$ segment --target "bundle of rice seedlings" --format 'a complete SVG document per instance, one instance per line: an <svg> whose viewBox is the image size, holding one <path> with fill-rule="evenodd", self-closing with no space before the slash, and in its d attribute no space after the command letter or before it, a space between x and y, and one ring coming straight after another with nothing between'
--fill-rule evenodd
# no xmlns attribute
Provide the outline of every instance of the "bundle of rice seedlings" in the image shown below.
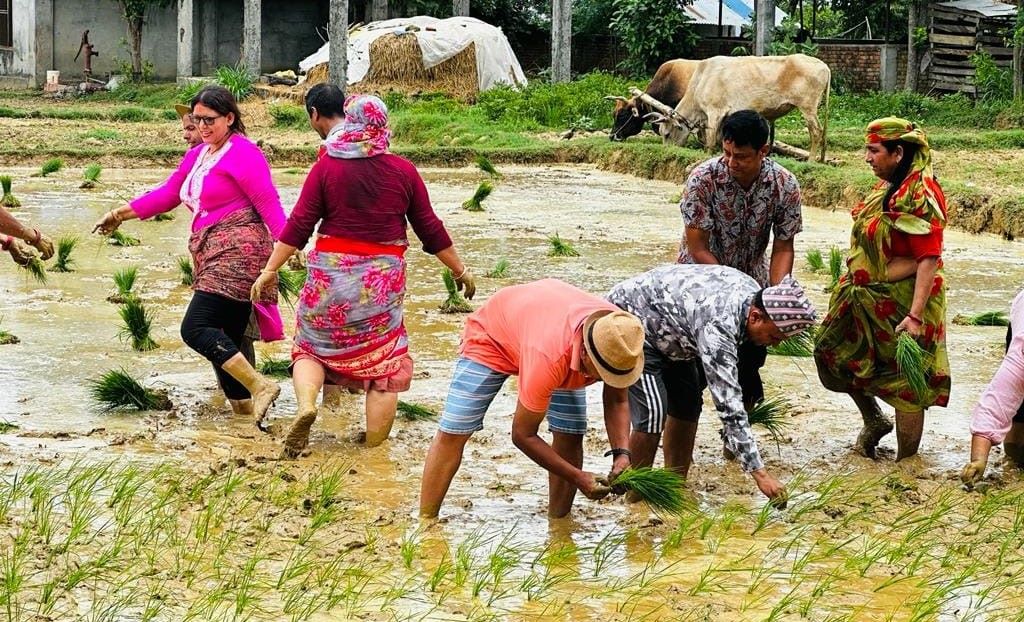
<svg viewBox="0 0 1024 622"><path fill-rule="evenodd" d="M140 411L151 410L170 410L173 406L165 392L146 388L125 370L110 370L92 382L90 391L93 400L105 413L121 408L134 408Z"/></svg>
<svg viewBox="0 0 1024 622"><path fill-rule="evenodd" d="M471 313L473 309L469 302L459 293L453 274L450 269L446 268L442 272L442 276L447 293L447 298L439 307L442 313Z"/></svg>
<svg viewBox="0 0 1024 622"><path fill-rule="evenodd" d="M289 368L291 364L291 360L287 359L276 359L270 356L262 355L258 365L258 370L262 375L280 378L286 378L290 376L290 372Z"/></svg>
<svg viewBox="0 0 1024 622"><path fill-rule="evenodd" d="M818 249L812 249L807 252L806 257L807 264L811 272L817 273L824 271L825 267L822 252Z"/></svg>
<svg viewBox="0 0 1024 622"><path fill-rule="evenodd" d="M29 275L37 282L41 284L45 284L47 279L45 266L41 259L34 256L22 267L27 270Z"/></svg>
<svg viewBox="0 0 1024 622"><path fill-rule="evenodd" d="M140 352L149 351L160 347L151 337L151 331L153 316L137 298L131 297L126 300L118 311L124 323L119 335L123 341L129 340L133 349Z"/></svg>
<svg viewBox="0 0 1024 622"><path fill-rule="evenodd" d="M571 243L562 239L557 233L548 238L551 248L548 253L549 256L558 257L579 257L580 253L575 249Z"/></svg>
<svg viewBox="0 0 1024 622"><path fill-rule="evenodd" d="M34 175L45 177L62 169L64 164L62 159L58 158L53 158L43 163L39 172Z"/></svg>
<svg viewBox="0 0 1024 622"><path fill-rule="evenodd" d="M5 434L11 432L20 428L17 424L4 420L0 420L0 433Z"/></svg>
<svg viewBox="0 0 1024 622"><path fill-rule="evenodd" d="M186 256L179 256L177 259L182 285L191 286L194 282L194 272L192 263L190 258Z"/></svg>
<svg viewBox="0 0 1024 622"><path fill-rule="evenodd" d="M809 357L813 355L816 327L812 327L795 336L785 340L776 345L768 347L768 353L772 355L800 357Z"/></svg>
<svg viewBox="0 0 1024 622"><path fill-rule="evenodd" d="M913 336L904 331L900 333L897 339L895 354L897 369L915 395L921 397L926 393L928 386L925 372L930 355L924 350Z"/></svg>
<svg viewBox="0 0 1024 622"><path fill-rule="evenodd" d="M960 325L981 326L1009 326L1009 320L1006 313L1002 311L990 311L971 316L966 316L958 315L954 318L953 322Z"/></svg>
<svg viewBox="0 0 1024 622"><path fill-rule="evenodd" d="M91 189L95 188L97 183L99 183L99 179L102 169L101 165L93 163L87 166L84 172L84 181L79 187L83 189Z"/></svg>
<svg viewBox="0 0 1024 622"><path fill-rule="evenodd" d="M462 203L462 208L468 211L475 212L485 211L481 203L493 192L494 187L491 182L486 180L481 182L471 198Z"/></svg>
<svg viewBox="0 0 1024 622"><path fill-rule="evenodd" d="M486 277L491 278L507 278L510 265L510 263L507 259L503 258L496 262L495 266L491 270L485 274Z"/></svg>
<svg viewBox="0 0 1024 622"><path fill-rule="evenodd" d="M12 177L5 175L0 177L0 187L2 187L3 195L1 200L0 198L0 206L11 208L21 207L21 202L11 193L12 183Z"/></svg>
<svg viewBox="0 0 1024 622"><path fill-rule="evenodd" d="M408 421L431 420L436 419L438 415L437 411L424 406L399 400L397 404L397 412L402 418Z"/></svg>
<svg viewBox="0 0 1024 622"><path fill-rule="evenodd" d="M0 329L0 345L5 345L16 344L20 342L19 338L4 329ZM3 317L0 317L0 322L2 322Z"/></svg>
<svg viewBox="0 0 1024 622"><path fill-rule="evenodd" d="M171 221L175 220L175 216L170 212L163 212L154 216L153 219L154 222L164 222Z"/></svg>
<svg viewBox="0 0 1024 622"><path fill-rule="evenodd" d="M793 406L786 398L779 395L766 397L755 405L753 409L747 413L749 424L763 427L769 434L778 446L781 440L783 432L791 425Z"/></svg>
<svg viewBox="0 0 1024 622"><path fill-rule="evenodd" d="M842 276L845 265L844 257L842 250L834 246L830 248L829 257L829 272L832 279L831 288L835 287Z"/></svg>
<svg viewBox="0 0 1024 622"><path fill-rule="evenodd" d="M112 232L108 238L108 243L115 246L128 247L138 246L140 244L140 240L119 230L116 230Z"/></svg>
<svg viewBox="0 0 1024 622"><path fill-rule="evenodd" d="M114 272L113 276L113 280L117 290L116 294L108 297L107 300L114 303L121 304L135 298L133 288L138 276L138 269L135 267L128 267Z"/></svg>
<svg viewBox="0 0 1024 622"><path fill-rule="evenodd" d="M308 271L304 269L300 270L293 270L281 268L278 272L278 293L288 304L293 305L293 301L297 299L303 288L307 278Z"/></svg>
<svg viewBox="0 0 1024 622"><path fill-rule="evenodd" d="M676 472L669 469L645 467L636 468L630 467L618 475L612 483L613 486L621 486L631 491L654 510L672 515L681 515L689 506L683 490L684 478Z"/></svg>
<svg viewBox="0 0 1024 622"><path fill-rule="evenodd" d="M70 256L75 247L76 247L81 240L76 236L63 236L58 239L55 264L50 269L50 271L64 273L74 271L73 266L75 262Z"/></svg>
<svg viewBox="0 0 1024 622"><path fill-rule="evenodd" d="M478 155L476 158L476 163L479 169L490 176L495 179L500 179L503 175L497 171L493 164L486 156Z"/></svg>

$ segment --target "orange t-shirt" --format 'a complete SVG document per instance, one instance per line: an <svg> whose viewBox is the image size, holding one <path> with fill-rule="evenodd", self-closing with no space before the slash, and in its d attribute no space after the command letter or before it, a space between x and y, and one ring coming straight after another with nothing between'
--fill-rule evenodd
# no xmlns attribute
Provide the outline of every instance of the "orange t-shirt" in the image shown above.
<svg viewBox="0 0 1024 622"><path fill-rule="evenodd" d="M579 389L591 383L581 372L582 327L586 319L595 311L604 310L614 311L618 308L607 301L556 279L547 279L501 289L476 311L469 316L463 333L461 355L500 373L519 376L519 402L532 412L546 412L553 391L560 389Z"/></svg>

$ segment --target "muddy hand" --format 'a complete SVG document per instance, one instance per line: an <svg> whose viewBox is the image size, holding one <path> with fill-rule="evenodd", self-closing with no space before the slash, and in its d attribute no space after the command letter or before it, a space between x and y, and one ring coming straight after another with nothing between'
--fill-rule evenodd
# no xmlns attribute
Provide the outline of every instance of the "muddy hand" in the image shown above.
<svg viewBox="0 0 1024 622"><path fill-rule="evenodd" d="M120 226L122 219L117 215L116 210L111 210L104 215L95 225L91 232L109 236Z"/></svg>
<svg viewBox="0 0 1024 622"><path fill-rule="evenodd" d="M26 266L35 256L35 251L28 244L16 239L12 239L9 245L8 250L14 262L21 266Z"/></svg>
<svg viewBox="0 0 1024 622"><path fill-rule="evenodd" d="M763 468L754 471L751 473L759 489L770 501L773 506L780 509L785 508L788 498L785 488L777 479Z"/></svg>
<svg viewBox="0 0 1024 622"><path fill-rule="evenodd" d="M612 467L607 477L609 483L614 482L623 471L631 466L630 458L626 455L617 455L613 461ZM628 491L625 486L621 485L611 485L611 494L622 495Z"/></svg>
<svg viewBox="0 0 1024 622"><path fill-rule="evenodd" d="M472 299L475 294L476 289L475 284L475 279L473 274L467 267L463 273L459 278L455 279L458 290L464 290L464 295L466 299Z"/></svg>
<svg viewBox="0 0 1024 622"><path fill-rule="evenodd" d="M578 489L589 499L594 500L600 500L607 496L611 491L607 478L588 472L584 472L582 482Z"/></svg>
<svg viewBox="0 0 1024 622"><path fill-rule="evenodd" d="M262 292L278 277L275 271L262 270L252 287L250 293L251 300L254 302L258 302L262 296Z"/></svg>
<svg viewBox="0 0 1024 622"><path fill-rule="evenodd" d="M986 460L975 460L968 463L963 469L960 476L961 480L968 490L973 489L974 485L983 477L987 464Z"/></svg>
<svg viewBox="0 0 1024 622"><path fill-rule="evenodd" d="M38 230L34 230L34 239L28 242L40 252L41 259L45 261L50 259L54 253L54 246L52 240L43 234Z"/></svg>

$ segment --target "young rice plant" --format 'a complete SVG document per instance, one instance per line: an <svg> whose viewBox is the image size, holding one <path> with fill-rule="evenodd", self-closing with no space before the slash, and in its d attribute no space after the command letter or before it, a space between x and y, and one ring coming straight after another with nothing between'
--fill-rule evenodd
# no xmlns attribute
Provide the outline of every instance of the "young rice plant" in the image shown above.
<svg viewBox="0 0 1024 622"><path fill-rule="evenodd" d="M466 200L462 204L463 209L473 212L480 212L484 210L482 203L494 190L493 184L489 181L484 180L480 183L471 198Z"/></svg>
<svg viewBox="0 0 1024 622"><path fill-rule="evenodd" d="M182 285L191 286L194 282L194 275L193 266L190 258L186 256L178 256L177 261Z"/></svg>
<svg viewBox="0 0 1024 622"><path fill-rule="evenodd" d="M110 370L92 382L90 390L93 401L105 412L123 408L134 408L141 411L148 410L168 410L173 407L165 392L146 388L125 370Z"/></svg>
<svg viewBox="0 0 1024 622"><path fill-rule="evenodd" d="M806 254L806 259L809 269L814 273L823 272L825 268L823 256L819 249L811 249Z"/></svg>
<svg viewBox="0 0 1024 622"><path fill-rule="evenodd" d="M94 189L99 182L99 178L103 168L98 164L93 163L87 166L84 171L84 181L79 187L83 189Z"/></svg>
<svg viewBox="0 0 1024 622"><path fill-rule="evenodd" d="M435 410L424 406L399 400L397 406L397 412L402 418L408 421L433 420L437 418L438 414Z"/></svg>
<svg viewBox="0 0 1024 622"><path fill-rule="evenodd" d="M781 441L784 430L792 424L790 420L793 410L792 404L784 397L777 395L767 397L756 404L748 414L748 419L751 425L757 425L763 427L777 444Z"/></svg>
<svg viewBox="0 0 1024 622"><path fill-rule="evenodd" d="M548 240L551 248L548 253L549 256L558 257L579 257L580 254L571 243L561 238L557 232L554 235L549 237Z"/></svg>
<svg viewBox="0 0 1024 622"><path fill-rule="evenodd" d="M81 240L76 236L63 236L58 239L55 263L49 271L65 273L74 271L73 265L76 263L71 257L71 253Z"/></svg>
<svg viewBox="0 0 1024 622"><path fill-rule="evenodd" d="M502 175L494 166L492 162L484 155L478 155L476 159L476 163L479 169L494 179L500 179Z"/></svg>
<svg viewBox="0 0 1024 622"><path fill-rule="evenodd" d="M151 338L151 332L153 316L138 299L133 296L126 300L118 311L124 323L120 334L121 340L130 341L132 348L136 351L144 352L154 350L160 346Z"/></svg>
<svg viewBox="0 0 1024 622"><path fill-rule="evenodd" d="M128 247L132 247L140 245L140 240L128 234L126 234L119 230L114 230L108 238L108 243L115 246Z"/></svg>
<svg viewBox="0 0 1024 622"><path fill-rule="evenodd" d="M2 187L3 195L1 200L0 198L0 206L10 208L20 207L21 205L20 201L12 194L12 179L9 175L0 176L0 187Z"/></svg>
<svg viewBox="0 0 1024 622"><path fill-rule="evenodd" d="M41 284L45 284L47 279L46 276L46 269L44 264L40 258L34 256L23 266L22 266L35 281Z"/></svg>
<svg viewBox="0 0 1024 622"><path fill-rule="evenodd" d="M127 267L127 268L116 270L112 277L117 290L116 294L108 298L108 301L120 304L126 302L130 299L135 298L133 289L137 280L138 270L136 267Z"/></svg>
<svg viewBox="0 0 1024 622"><path fill-rule="evenodd" d="M919 398L923 397L928 387L926 373L929 355L920 345L912 335L905 331L898 334L896 346L896 358L897 368L900 374L906 381L909 387Z"/></svg>
<svg viewBox="0 0 1024 622"><path fill-rule="evenodd" d="M59 158L54 158L44 162L37 176L45 177L61 170L64 164L63 160Z"/></svg>
<svg viewBox="0 0 1024 622"><path fill-rule="evenodd" d="M278 270L278 290L279 294L288 304L292 305L294 300L297 299L303 288L307 278L307 270L291 270L282 268Z"/></svg>
<svg viewBox="0 0 1024 622"><path fill-rule="evenodd" d="M270 356L263 355L259 361L258 370L262 375L280 378L286 378L290 376L289 368L291 364L291 360L287 359L276 359Z"/></svg>
<svg viewBox="0 0 1024 622"><path fill-rule="evenodd" d="M153 218L153 222L167 222L175 220L174 214L170 212L163 212L156 214Z"/></svg>
<svg viewBox="0 0 1024 622"><path fill-rule="evenodd" d="M454 276L450 269L446 268L442 272L442 276L447 294L447 298L439 307L442 313L470 313L473 309L469 302L459 293Z"/></svg>
<svg viewBox="0 0 1024 622"><path fill-rule="evenodd" d="M484 275L488 278L494 278L498 279L507 278L510 265L510 263L507 259L503 258L498 260L493 268Z"/></svg>
<svg viewBox="0 0 1024 622"><path fill-rule="evenodd" d="M688 505L683 489L684 478L676 472L670 469L645 467L635 468L630 467L618 475L612 483L613 486L620 486L632 491L655 511L677 516L687 509Z"/></svg>
<svg viewBox="0 0 1024 622"><path fill-rule="evenodd" d="M832 281L829 289L833 289L837 285L839 280L842 276L845 265L844 258L842 250L835 246L830 248L829 259L829 271Z"/></svg>
<svg viewBox="0 0 1024 622"><path fill-rule="evenodd" d="M964 317L959 315L954 318L954 323L963 325L978 326L999 326L1004 327L1009 326L1009 320L1005 311L990 311L971 316Z"/></svg>
<svg viewBox="0 0 1024 622"><path fill-rule="evenodd" d="M809 357L813 355L815 335L815 327L811 327L795 336L788 338L776 345L768 347L768 353L772 355L800 357Z"/></svg>

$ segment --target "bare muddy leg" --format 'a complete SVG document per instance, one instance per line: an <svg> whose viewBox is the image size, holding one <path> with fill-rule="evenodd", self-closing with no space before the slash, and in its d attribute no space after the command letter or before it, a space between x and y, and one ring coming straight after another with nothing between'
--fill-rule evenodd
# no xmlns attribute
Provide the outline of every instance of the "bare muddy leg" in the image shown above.
<svg viewBox="0 0 1024 622"><path fill-rule="evenodd" d="M424 466L423 476L421 481L420 518L436 518L453 478L460 466L465 446L471 434L460 435L445 432L438 430L429 450Z"/></svg>
<svg viewBox="0 0 1024 622"><path fill-rule="evenodd" d="M377 447L389 437L395 418L398 399L398 393L378 391L371 389L367 391L365 407L366 411L366 439L365 443L367 447Z"/></svg>
<svg viewBox="0 0 1024 622"><path fill-rule="evenodd" d="M569 514L573 503L577 488L574 484L552 473L549 473L549 507L548 512L549 518L562 518ZM583 460L583 436L552 431L552 447L558 455L577 468L582 468Z"/></svg>
<svg viewBox="0 0 1024 622"><path fill-rule="evenodd" d="M666 422L664 447L665 467L674 470L685 478L692 464L694 446L698 425L698 421L688 421L672 417L667 417Z"/></svg>
<svg viewBox="0 0 1024 622"><path fill-rule="evenodd" d="M1018 467L1024 468L1024 423L1014 422L1009 432L1004 440L1004 449L1006 456L1015 462Z"/></svg>
<svg viewBox="0 0 1024 622"><path fill-rule="evenodd" d="M893 424L882 412L877 401L874 397L858 392L853 392L849 394L857 406L864 424L856 440L854 448L859 454L872 459L876 459L876 451L878 444L882 438L893 430Z"/></svg>
<svg viewBox="0 0 1024 622"><path fill-rule="evenodd" d="M308 444L309 434L318 414L317 407L317 401L324 379L324 370L317 362L307 359L301 359L295 362L293 370L293 381L297 403L296 416L286 436L282 453L282 457L292 459L297 457Z"/></svg>
<svg viewBox="0 0 1024 622"><path fill-rule="evenodd" d="M904 411L896 410L897 455L896 460L897 462L917 454L923 430L924 416L924 411Z"/></svg>

